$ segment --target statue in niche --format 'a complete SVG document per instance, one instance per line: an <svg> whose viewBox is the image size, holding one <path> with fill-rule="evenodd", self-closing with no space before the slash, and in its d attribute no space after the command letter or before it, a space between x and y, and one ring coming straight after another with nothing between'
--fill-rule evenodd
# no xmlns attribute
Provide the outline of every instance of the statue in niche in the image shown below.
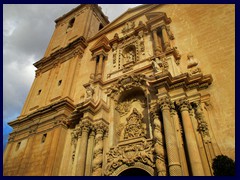
<svg viewBox="0 0 240 180"><path fill-rule="evenodd" d="M124 62L127 63L131 62L135 62L135 54L133 50L130 50L124 54L120 54L124 57Z"/></svg>
<svg viewBox="0 0 240 180"><path fill-rule="evenodd" d="M133 111L127 119L126 117L127 122L124 133L124 139L128 139L144 136L145 134L145 130L144 123L142 123L142 115L138 112L136 108L133 108Z"/></svg>

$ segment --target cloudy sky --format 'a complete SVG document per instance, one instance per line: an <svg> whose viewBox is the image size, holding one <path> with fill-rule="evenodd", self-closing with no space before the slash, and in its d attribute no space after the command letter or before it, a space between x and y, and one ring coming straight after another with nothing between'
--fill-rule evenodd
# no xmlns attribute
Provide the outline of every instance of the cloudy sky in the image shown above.
<svg viewBox="0 0 240 180"><path fill-rule="evenodd" d="M13 129L7 125L7 122L14 120L20 115L22 108L35 76L35 68L33 63L41 59L44 54L53 32L55 25L54 20L76 7L79 4L46 4L48 5L40 4L38 5L34 4L27 4L23 5L17 4L4 4L3 7L3 148L5 148L9 132ZM140 4L100 4L105 15L109 17L110 23L129 8L136 6Z"/></svg>

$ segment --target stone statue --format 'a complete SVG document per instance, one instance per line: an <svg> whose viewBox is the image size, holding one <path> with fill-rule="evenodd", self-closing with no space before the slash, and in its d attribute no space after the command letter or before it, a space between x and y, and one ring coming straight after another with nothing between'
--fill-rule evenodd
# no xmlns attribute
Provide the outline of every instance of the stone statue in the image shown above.
<svg viewBox="0 0 240 180"><path fill-rule="evenodd" d="M87 100L92 99L94 92L94 90L92 86L90 84L86 89L86 98Z"/></svg>
<svg viewBox="0 0 240 180"><path fill-rule="evenodd" d="M154 72L162 72L162 67L161 69L162 65L162 62L160 65L156 62L158 59L159 58L154 59L156 60L152 59L152 65ZM161 68L160 66L161 64Z"/></svg>
<svg viewBox="0 0 240 180"><path fill-rule="evenodd" d="M191 76L195 74L201 73L201 69L198 67L198 63L196 57L195 59L192 53L190 53L187 55L188 59L188 63L187 67L189 70L189 75Z"/></svg>

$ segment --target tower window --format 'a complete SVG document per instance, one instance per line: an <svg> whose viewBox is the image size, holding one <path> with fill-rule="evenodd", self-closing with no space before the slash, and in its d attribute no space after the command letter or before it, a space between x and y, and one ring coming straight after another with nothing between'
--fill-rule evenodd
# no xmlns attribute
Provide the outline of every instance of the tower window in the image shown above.
<svg viewBox="0 0 240 180"><path fill-rule="evenodd" d="M74 24L75 20L75 18L73 18L69 21L68 28L72 28Z"/></svg>
<svg viewBox="0 0 240 180"><path fill-rule="evenodd" d="M42 91L41 89L38 91L38 95L40 95Z"/></svg>
<svg viewBox="0 0 240 180"><path fill-rule="evenodd" d="M16 147L16 151L20 148L21 142L18 142Z"/></svg>
<svg viewBox="0 0 240 180"><path fill-rule="evenodd" d="M62 80L59 80L58 82L58 86L60 86L62 82Z"/></svg>
<svg viewBox="0 0 240 180"><path fill-rule="evenodd" d="M99 28L100 31L104 26L103 27L102 23L100 23Z"/></svg>
<svg viewBox="0 0 240 180"><path fill-rule="evenodd" d="M47 133L43 134L42 138L41 143L44 143L46 139L47 135Z"/></svg>

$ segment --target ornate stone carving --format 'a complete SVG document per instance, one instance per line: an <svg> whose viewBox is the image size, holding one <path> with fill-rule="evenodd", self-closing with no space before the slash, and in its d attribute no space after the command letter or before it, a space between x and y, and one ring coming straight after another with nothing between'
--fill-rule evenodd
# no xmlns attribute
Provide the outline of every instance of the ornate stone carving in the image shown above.
<svg viewBox="0 0 240 180"><path fill-rule="evenodd" d="M162 72L167 70L168 69L168 65L167 60L166 58L159 59L157 56L155 59L152 59L152 65L154 73Z"/></svg>
<svg viewBox="0 0 240 180"><path fill-rule="evenodd" d="M197 130L202 134L204 141L208 141L210 136L209 135L209 131L207 123L205 120L205 119L202 108L200 103L195 103L196 107L195 105L195 114L196 118L198 121L198 126Z"/></svg>
<svg viewBox="0 0 240 180"><path fill-rule="evenodd" d="M138 99L133 99L129 101L126 101L119 103L115 109L119 112L120 116L124 116L125 115L129 112L131 108L131 104Z"/></svg>
<svg viewBox="0 0 240 180"><path fill-rule="evenodd" d="M140 141L122 146L117 146L113 148L111 148L107 155L106 175L110 175L119 167L124 164L128 165L129 166L133 166L136 162L140 162L149 166L154 167L153 149L152 144L153 143L145 141Z"/></svg>
<svg viewBox="0 0 240 180"><path fill-rule="evenodd" d="M123 29L122 30L123 35L124 34L129 32L129 31L133 30L135 26L135 22L133 20L132 22L128 22L125 24Z"/></svg>
<svg viewBox="0 0 240 180"><path fill-rule="evenodd" d="M182 98L178 100L177 99L176 103L179 107L180 111L188 111L189 109L189 100L188 102L187 98Z"/></svg>
<svg viewBox="0 0 240 180"><path fill-rule="evenodd" d="M117 55L117 48L118 44L116 43L114 43L112 47L113 55L113 67L116 67Z"/></svg>
<svg viewBox="0 0 240 180"><path fill-rule="evenodd" d="M93 167L92 171L93 169L92 175L95 176L101 176L102 172L103 153L103 138L104 134L107 130L107 126L103 123L102 122L97 124L96 125L95 123L94 128L96 131L95 146L93 150Z"/></svg>
<svg viewBox="0 0 240 180"><path fill-rule="evenodd" d="M196 57L195 59L192 53L190 53L187 55L188 59L188 64L187 68L189 69L189 75L191 76L196 74L201 73L201 69L198 67L198 63Z"/></svg>
<svg viewBox="0 0 240 180"><path fill-rule="evenodd" d="M140 32L139 30L138 37L139 37L139 41L140 49L143 55L145 54L144 51L145 51L144 38L144 32L142 29Z"/></svg>
<svg viewBox="0 0 240 180"><path fill-rule="evenodd" d="M126 90L129 90L133 88L134 87L138 87L142 86L145 80L144 81L145 76L141 74L133 74L128 76L126 75L122 77L122 78L118 80L116 84L112 86L107 89L107 94L110 95L111 95L111 97L115 96Z"/></svg>
<svg viewBox="0 0 240 180"><path fill-rule="evenodd" d="M90 85L86 87L86 101L91 100L93 97L94 92L95 92L93 87L92 84L88 84Z"/></svg>
<svg viewBox="0 0 240 180"><path fill-rule="evenodd" d="M81 127L81 130L79 134L79 136L81 136L83 132L87 132L87 134L92 126L91 122L88 120L83 120L79 123L80 129Z"/></svg>
<svg viewBox="0 0 240 180"><path fill-rule="evenodd" d="M156 165L158 176L166 176L166 172L165 153L163 145L162 127L161 123L158 117L157 112L158 110L156 106L152 107L151 108L151 112L153 123L153 127L154 145L154 149L156 156Z"/></svg>
<svg viewBox="0 0 240 180"><path fill-rule="evenodd" d="M170 31L170 26L168 25L167 24L166 29L170 40L174 40L174 36L171 30Z"/></svg>
<svg viewBox="0 0 240 180"><path fill-rule="evenodd" d="M71 140L72 150L73 148L72 153L72 164L74 162L76 150L77 143L79 135L81 132L80 133L81 130L79 126L77 126L76 129L74 129L71 133Z"/></svg>
<svg viewBox="0 0 240 180"><path fill-rule="evenodd" d="M168 111L170 108L170 101L169 97L165 97L160 99L159 98L158 102L160 106L161 109L163 110L167 109Z"/></svg>
<svg viewBox="0 0 240 180"><path fill-rule="evenodd" d="M127 120L127 123L125 129L124 135L124 139L129 139L143 136L147 133L144 131L146 131L144 127L144 123L142 123L142 115L138 112L136 108L134 108L132 113L130 115L126 120Z"/></svg>

